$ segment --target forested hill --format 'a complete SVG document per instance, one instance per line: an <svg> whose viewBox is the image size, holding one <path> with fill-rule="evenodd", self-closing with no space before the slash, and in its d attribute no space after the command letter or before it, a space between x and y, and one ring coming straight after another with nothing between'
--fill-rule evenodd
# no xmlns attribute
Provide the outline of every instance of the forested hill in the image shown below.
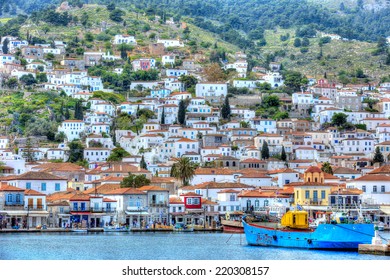
<svg viewBox="0 0 390 280"><path fill-rule="evenodd" d="M356 5L350 5L351 0L340 1L340 6L337 10L321 4L329 1L297 0L114 0L68 0L70 4L74 6L89 3L107 4L112 3L128 8L138 9L150 14L156 14L163 17L167 15L188 16L194 18L194 23L200 27L219 34L229 41L233 41L231 37L237 37L237 33L232 30L249 34L248 40L240 43L241 47L248 44L252 39L260 39L263 30L277 27L286 28L310 26L309 32L314 29L331 33L335 33L345 38L369 41L375 41L380 37L390 36L390 8L386 6L379 9L366 9L368 0L356 0ZM20 12L30 13L51 4L59 4L60 0L0 0L1 13L10 15ZM244 37L238 36L241 42Z"/></svg>

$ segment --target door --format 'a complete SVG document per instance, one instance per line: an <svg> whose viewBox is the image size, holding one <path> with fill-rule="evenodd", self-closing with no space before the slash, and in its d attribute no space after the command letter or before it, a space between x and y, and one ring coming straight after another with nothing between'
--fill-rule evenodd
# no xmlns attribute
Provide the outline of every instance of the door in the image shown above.
<svg viewBox="0 0 390 280"><path fill-rule="evenodd" d="M40 198L38 199L37 200L37 209L43 209L42 199Z"/></svg>
<svg viewBox="0 0 390 280"><path fill-rule="evenodd" d="M29 209L33 209L33 199L32 198L28 198L28 207Z"/></svg>

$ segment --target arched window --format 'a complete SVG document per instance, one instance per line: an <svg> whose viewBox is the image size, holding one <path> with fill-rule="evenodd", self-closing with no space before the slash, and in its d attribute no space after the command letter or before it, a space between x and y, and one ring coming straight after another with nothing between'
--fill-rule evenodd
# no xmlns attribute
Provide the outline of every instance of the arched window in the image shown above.
<svg viewBox="0 0 390 280"><path fill-rule="evenodd" d="M317 182L317 177L315 177L314 180L314 182Z"/></svg>

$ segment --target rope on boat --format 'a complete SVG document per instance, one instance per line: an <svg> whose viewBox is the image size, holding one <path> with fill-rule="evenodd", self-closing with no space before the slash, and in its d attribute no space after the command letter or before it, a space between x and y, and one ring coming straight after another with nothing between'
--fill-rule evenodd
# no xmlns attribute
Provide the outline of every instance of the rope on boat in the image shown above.
<svg viewBox="0 0 390 280"><path fill-rule="evenodd" d="M386 238L385 238L379 234L378 235L379 237L384 240L388 242L390 240Z"/></svg>
<svg viewBox="0 0 390 280"><path fill-rule="evenodd" d="M233 236L233 233L228 239L226 242L227 244Z"/></svg>

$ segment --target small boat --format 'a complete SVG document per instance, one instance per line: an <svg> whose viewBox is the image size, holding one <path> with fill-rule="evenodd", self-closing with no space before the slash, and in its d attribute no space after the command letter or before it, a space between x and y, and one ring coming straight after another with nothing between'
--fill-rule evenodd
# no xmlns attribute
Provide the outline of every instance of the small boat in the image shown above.
<svg viewBox="0 0 390 280"><path fill-rule="evenodd" d="M282 218L281 223L269 222L257 222L255 219L248 216L244 216L242 221L247 242L250 245L284 247L308 249L339 250L358 250L358 244L371 244L372 238L375 232L373 223L353 223L339 224L334 221L331 223L319 223L316 228L310 228L308 221L308 213L305 211L294 210L286 213Z"/></svg>
<svg viewBox="0 0 390 280"><path fill-rule="evenodd" d="M129 230L130 229L124 226L121 226L117 225L115 226L105 226L103 229L104 232L128 232Z"/></svg>
<svg viewBox="0 0 390 280"><path fill-rule="evenodd" d="M173 226L173 231L178 232L192 232L194 231L194 227L190 225L187 225L183 223L176 223L174 227Z"/></svg>
<svg viewBox="0 0 390 280"><path fill-rule="evenodd" d="M82 233L86 233L89 231L87 229L81 228L74 228L69 231L73 232Z"/></svg>
<svg viewBox="0 0 390 280"><path fill-rule="evenodd" d="M221 224L224 232L235 233L244 233L244 229L242 223L242 218L243 212L236 211L231 213L226 213L224 218L221 218Z"/></svg>
<svg viewBox="0 0 390 280"><path fill-rule="evenodd" d="M384 231L384 223L383 222L379 222L377 225L378 232L379 231Z"/></svg>

